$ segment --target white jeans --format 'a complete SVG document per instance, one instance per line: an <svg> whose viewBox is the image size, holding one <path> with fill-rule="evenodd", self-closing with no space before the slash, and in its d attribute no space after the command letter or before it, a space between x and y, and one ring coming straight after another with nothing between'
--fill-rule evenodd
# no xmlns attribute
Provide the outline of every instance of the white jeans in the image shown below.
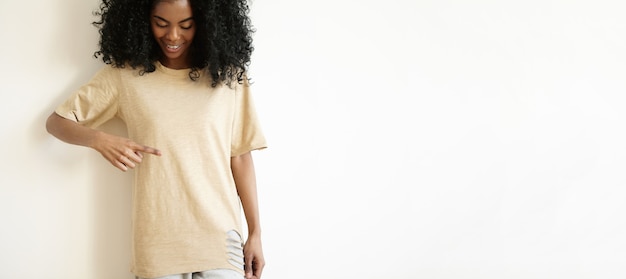
<svg viewBox="0 0 626 279"><path fill-rule="evenodd" d="M164 276L165 277L151 278L154 279L243 279L244 277L238 272L234 270L226 269L217 269L208 271L189 273L179 274ZM138 279L146 279L148 278L135 277Z"/></svg>

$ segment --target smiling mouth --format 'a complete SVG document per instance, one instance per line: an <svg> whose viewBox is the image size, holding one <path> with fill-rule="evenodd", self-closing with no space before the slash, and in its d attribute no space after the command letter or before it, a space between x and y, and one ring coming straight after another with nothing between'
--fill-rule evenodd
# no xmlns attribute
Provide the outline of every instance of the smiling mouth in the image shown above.
<svg viewBox="0 0 626 279"><path fill-rule="evenodd" d="M176 50L180 48L182 46L180 45L168 45L170 44L166 45L167 48L171 50Z"/></svg>

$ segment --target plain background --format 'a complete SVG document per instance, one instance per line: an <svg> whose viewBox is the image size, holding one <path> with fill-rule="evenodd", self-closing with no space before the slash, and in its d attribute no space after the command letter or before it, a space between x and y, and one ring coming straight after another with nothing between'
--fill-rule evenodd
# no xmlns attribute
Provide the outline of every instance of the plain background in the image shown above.
<svg viewBox="0 0 626 279"><path fill-rule="evenodd" d="M473 0L301 1L257 0L251 4L256 48L250 70L256 102L270 148L255 153L267 267L263 278L485 278L626 278L626 157L624 121L626 117L626 5L621 1L545 0L517 1ZM0 1L0 58L2 62L0 89L2 95L0 184L0 270L3 278L133 278L128 269L130 236L130 173L120 173L91 150L62 143L44 132L45 118L103 64L92 56L97 46L98 32L91 24L97 0ZM113 121L102 128L124 135L123 124Z"/></svg>

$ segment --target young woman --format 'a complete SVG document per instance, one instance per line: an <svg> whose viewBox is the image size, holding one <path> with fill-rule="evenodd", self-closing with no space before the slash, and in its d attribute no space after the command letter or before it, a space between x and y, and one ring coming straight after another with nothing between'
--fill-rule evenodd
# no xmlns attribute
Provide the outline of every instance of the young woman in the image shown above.
<svg viewBox="0 0 626 279"><path fill-rule="evenodd" d="M68 143L93 148L114 166L123 171L134 170L133 205L133 238L131 271L139 278L243 278L260 278L265 263L262 251L255 174L250 151L266 148L266 143L258 122L249 89L246 71L252 50L251 30L246 0L104 0L98 14L102 19L94 24L100 28L100 50L96 53L107 64L92 79L52 113L46 123L47 130L56 137ZM114 117L120 117L128 127L128 139L93 129ZM248 228L248 237L244 244L241 233L240 204L243 209Z"/></svg>

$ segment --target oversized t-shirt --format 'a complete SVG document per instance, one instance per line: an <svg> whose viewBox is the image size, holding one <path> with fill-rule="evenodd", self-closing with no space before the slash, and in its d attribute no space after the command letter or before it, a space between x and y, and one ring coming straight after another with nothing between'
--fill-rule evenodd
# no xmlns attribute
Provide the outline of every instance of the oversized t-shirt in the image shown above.
<svg viewBox="0 0 626 279"><path fill-rule="evenodd" d="M139 69L105 66L70 98L56 109L56 114L89 127L96 127L114 117L119 117L127 124L129 137L137 143L157 148L162 152L162 156L145 155L134 171L132 218L132 257L131 270L136 276L148 278L221 268L233 269L242 272L241 206L230 167L230 157L266 147L266 143L258 121L248 84L237 84L230 87L222 84L211 88L210 75L202 71L199 80L193 81L189 78L190 69L178 70L170 69L157 62L155 72L140 75Z"/></svg>

